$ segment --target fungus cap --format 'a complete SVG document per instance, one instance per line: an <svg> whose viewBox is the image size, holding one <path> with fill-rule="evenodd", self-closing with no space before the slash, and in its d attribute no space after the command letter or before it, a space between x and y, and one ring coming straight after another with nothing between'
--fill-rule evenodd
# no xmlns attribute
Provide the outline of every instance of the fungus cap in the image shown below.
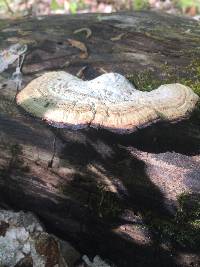
<svg viewBox="0 0 200 267"><path fill-rule="evenodd" d="M177 83L163 85L156 89L150 92L144 92L136 90L130 82L122 75L115 73L110 73L104 74L90 81L84 81L72 75L62 71L57 72L48 72L30 82L23 90L19 92L16 99L18 104L25 110L34 116L40 118L57 127L67 127L75 129L83 128L88 126L108 129L115 132L122 133L132 132L139 127L145 126L160 120L173 121L177 121L186 117L193 111L199 98L189 87Z"/></svg>

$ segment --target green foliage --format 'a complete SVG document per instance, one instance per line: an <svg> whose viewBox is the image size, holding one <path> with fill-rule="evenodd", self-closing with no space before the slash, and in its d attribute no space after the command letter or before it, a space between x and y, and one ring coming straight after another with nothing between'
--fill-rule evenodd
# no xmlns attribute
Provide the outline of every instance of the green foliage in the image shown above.
<svg viewBox="0 0 200 267"><path fill-rule="evenodd" d="M174 0L175 4L179 7L184 10L185 9L192 7L194 7L200 9L200 1L198 0Z"/></svg>
<svg viewBox="0 0 200 267"><path fill-rule="evenodd" d="M6 9L6 5L4 0L0 0L0 10L5 10Z"/></svg>
<svg viewBox="0 0 200 267"><path fill-rule="evenodd" d="M54 11L59 9L64 7L61 6L61 4L60 6L56 0L51 0L51 7L50 5L52 11L53 10Z"/></svg>
<svg viewBox="0 0 200 267"><path fill-rule="evenodd" d="M4 1L0 0L0 10L4 8L5 7L3 2Z"/></svg>
<svg viewBox="0 0 200 267"><path fill-rule="evenodd" d="M78 3L73 1L74 2L70 2L70 8L69 8L71 13L74 14L76 14L78 9Z"/></svg>
<svg viewBox="0 0 200 267"><path fill-rule="evenodd" d="M138 11L147 9L151 6L149 6L149 1L147 0L134 0L133 2L133 6L134 10Z"/></svg>
<svg viewBox="0 0 200 267"><path fill-rule="evenodd" d="M96 9L97 13L101 1L94 0L89 2L85 0L68 0L62 1L54 0L50 0L43 3L43 12L41 9L41 13L45 12L46 8L51 10L51 14L55 11L59 10L64 13L69 13L69 12L73 14L77 13L81 10L85 9L90 11ZM16 12L22 15L31 13L32 7L37 6L37 1L25 0L0 0L0 10L2 14L11 16L16 15ZM113 10L119 10L124 7L136 10L136 11L145 10L154 6L154 4L150 4L150 0L126 0L122 1L111 1L111 5L113 6ZM172 0L173 5L185 12L187 11L187 8L195 7L197 9L193 12L200 11L200 0ZM27 11L27 5L24 3L27 3L29 7ZM109 1L105 6L109 4ZM41 2L43 1L38 1Z"/></svg>

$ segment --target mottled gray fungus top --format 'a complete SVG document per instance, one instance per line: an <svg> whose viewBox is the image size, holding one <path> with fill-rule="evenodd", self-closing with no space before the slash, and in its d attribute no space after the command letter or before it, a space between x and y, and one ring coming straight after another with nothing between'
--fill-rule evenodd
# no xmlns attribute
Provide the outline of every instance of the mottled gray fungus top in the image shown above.
<svg viewBox="0 0 200 267"><path fill-rule="evenodd" d="M163 85L156 89L150 92L137 91L130 82L122 75L115 73L110 73L104 74L90 81L84 81L68 73L61 71L56 72L48 72L30 82L17 96L17 103L25 110L35 116L40 118L57 127L69 127L75 129L83 128L88 126L107 129L119 133L126 133L131 132L140 127L148 125L159 120L176 121L186 117L193 111L199 98L189 87L177 83Z"/></svg>

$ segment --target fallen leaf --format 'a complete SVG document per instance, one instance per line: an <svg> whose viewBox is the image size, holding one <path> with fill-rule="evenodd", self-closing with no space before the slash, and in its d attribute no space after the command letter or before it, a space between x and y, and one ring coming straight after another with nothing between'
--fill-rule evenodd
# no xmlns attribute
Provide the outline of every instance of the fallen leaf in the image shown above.
<svg viewBox="0 0 200 267"><path fill-rule="evenodd" d="M74 47L77 48L83 52L87 52L87 49L84 43L73 39L67 39L70 44Z"/></svg>
<svg viewBox="0 0 200 267"><path fill-rule="evenodd" d="M85 31L86 33L86 38L89 39L87 38L91 37L92 33L91 29L84 27L86 28L81 28L74 31L73 33L75 34Z"/></svg>
<svg viewBox="0 0 200 267"><path fill-rule="evenodd" d="M122 38L125 34L126 33L122 33L116 36L111 38L110 40L113 41L117 41L122 39Z"/></svg>
<svg viewBox="0 0 200 267"><path fill-rule="evenodd" d="M88 53L82 52L81 52L79 56L81 59L84 59L88 58Z"/></svg>
<svg viewBox="0 0 200 267"><path fill-rule="evenodd" d="M88 51L86 45L84 43L77 40L71 39L67 39L67 40L70 44L72 46L79 49L82 53L80 53L79 57L83 59L87 58L88 56Z"/></svg>
<svg viewBox="0 0 200 267"><path fill-rule="evenodd" d="M195 16L197 13L197 8L195 6L191 6L191 7L186 9L186 14L190 15L191 16Z"/></svg>

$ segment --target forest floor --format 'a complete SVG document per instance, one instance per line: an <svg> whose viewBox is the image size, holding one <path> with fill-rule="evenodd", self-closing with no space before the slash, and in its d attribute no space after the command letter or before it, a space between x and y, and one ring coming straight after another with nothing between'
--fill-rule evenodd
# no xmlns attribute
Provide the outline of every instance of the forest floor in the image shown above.
<svg viewBox="0 0 200 267"><path fill-rule="evenodd" d="M133 11L148 10L152 10L165 12L173 14L180 14L193 17L199 19L200 8L200 4L199 0L179 0L181 1L173 0L108 0L78 0L74 1L70 0L19 0L11 0L13 1L5 0L0 0L0 18L10 18L18 16L22 16L31 15L36 16L40 15L61 14L91 13L95 12L98 13L108 13L120 11L135 10Z"/></svg>

